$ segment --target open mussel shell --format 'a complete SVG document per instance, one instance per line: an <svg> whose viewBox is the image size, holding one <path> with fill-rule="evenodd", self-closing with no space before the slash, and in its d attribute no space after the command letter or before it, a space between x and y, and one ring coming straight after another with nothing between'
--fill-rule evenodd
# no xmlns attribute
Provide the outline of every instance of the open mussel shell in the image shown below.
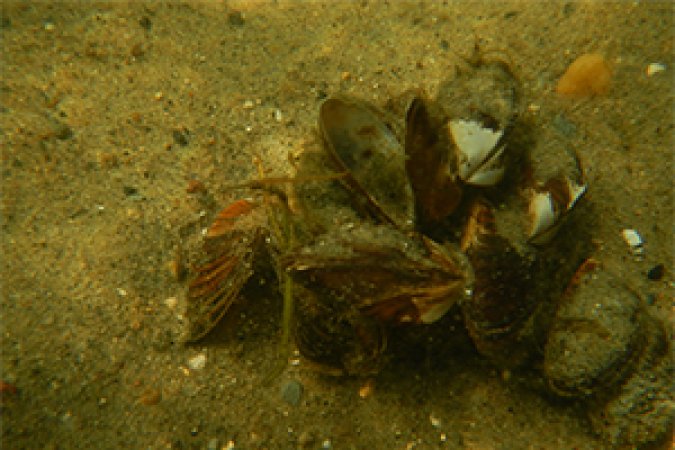
<svg viewBox="0 0 675 450"><path fill-rule="evenodd" d="M188 286L186 315L188 326L185 337L186 341L197 341L209 333L227 312L254 271L254 257L260 252L267 221L264 209L254 202L247 200L238 200L220 211L207 231L204 248L207 260L196 269L196 274Z"/></svg>
<svg viewBox="0 0 675 450"><path fill-rule="evenodd" d="M319 127L328 151L333 158L339 170L347 174L343 179L345 186L353 192L356 199L360 202L357 206L366 210L380 222L393 224L406 230L413 227L414 209L412 189L406 176L405 165L406 157L403 148L392 129L383 121L384 113L361 101L342 97L330 97L322 103L319 113Z"/></svg>
<svg viewBox="0 0 675 450"><path fill-rule="evenodd" d="M530 218L529 237L530 242L534 244L547 244L556 233L560 225L577 204L587 191L587 187L583 180L583 172L576 152L571 148L558 133L553 130L543 130L537 138L537 142L530 152L531 175L529 193L529 214Z"/></svg>
<svg viewBox="0 0 675 450"><path fill-rule="evenodd" d="M645 312L639 298L602 269L582 276L575 288L564 297L558 310L545 347L544 372L552 390L560 395L581 397L590 395L602 389L609 389L623 380L629 375L642 355L647 343L645 330L646 322Z"/></svg>
<svg viewBox="0 0 675 450"><path fill-rule="evenodd" d="M479 186L493 186L501 181L505 172L505 152L507 139L519 110L519 84L510 67L506 62L499 60L489 60L482 57L478 52L463 66L458 68L454 77L440 86L437 95L437 100L449 118L446 130L454 144L453 149L456 158L459 177L467 184Z"/></svg>
<svg viewBox="0 0 675 450"><path fill-rule="evenodd" d="M333 365L349 373L357 371L357 366L369 367L379 353L382 340L374 338L379 333L373 323L388 326L431 323L439 319L455 304L463 299L470 290L473 280L472 270L464 254L458 249L438 244L424 237L407 234L389 225L376 225L363 222L350 226L336 227L309 244L281 258L281 267L290 274L300 293L300 315L306 317L298 322L298 345L303 356L321 365ZM353 361L370 361L368 363L353 365Z"/></svg>
<svg viewBox="0 0 675 450"><path fill-rule="evenodd" d="M499 233L491 205L479 198L471 206L468 220L463 233L461 247L468 257L473 267L475 280L473 295L461 304L466 326L478 350L499 365L506 366L515 366L525 361L536 347L535 342L536 336L534 324L540 305L533 277L536 272L536 258L511 243L508 238Z"/></svg>

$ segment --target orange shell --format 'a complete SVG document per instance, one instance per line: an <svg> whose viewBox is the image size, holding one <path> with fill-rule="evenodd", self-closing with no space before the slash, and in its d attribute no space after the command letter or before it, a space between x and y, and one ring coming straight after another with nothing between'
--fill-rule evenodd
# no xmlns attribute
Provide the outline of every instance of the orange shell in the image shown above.
<svg viewBox="0 0 675 450"><path fill-rule="evenodd" d="M578 97L607 94L612 75L612 72L604 57L600 54L594 53L589 53L580 56L570 65L565 73L559 80L555 91L562 96Z"/></svg>

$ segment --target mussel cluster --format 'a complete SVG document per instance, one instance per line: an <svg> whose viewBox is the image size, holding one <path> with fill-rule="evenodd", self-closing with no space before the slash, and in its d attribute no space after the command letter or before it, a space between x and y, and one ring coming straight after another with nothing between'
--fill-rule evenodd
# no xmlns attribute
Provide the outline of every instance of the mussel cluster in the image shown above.
<svg viewBox="0 0 675 450"><path fill-rule="evenodd" d="M253 272L253 258L265 246L280 279L291 279L295 303L294 339L304 359L331 373L359 375L377 373L385 360L388 336L399 327L434 323L454 307L461 310L467 330L478 351L503 368L537 362L550 389L559 396L587 398L592 422L613 444L648 442L665 433L673 416L669 380L671 368L663 325L648 314L639 298L589 258L592 248L578 207L586 191L581 163L562 137L547 127L528 127L520 120L521 94L518 81L507 62L478 55L469 59L430 97L420 90L407 92L379 107L355 98L336 96L325 99L319 108L319 137L293 160L294 173L287 179L277 179L276 189L265 189L275 180L259 180L261 199L238 201L222 211L206 234L211 261L200 267L188 290L189 341L199 339L215 326ZM281 193L278 184L289 187Z"/></svg>

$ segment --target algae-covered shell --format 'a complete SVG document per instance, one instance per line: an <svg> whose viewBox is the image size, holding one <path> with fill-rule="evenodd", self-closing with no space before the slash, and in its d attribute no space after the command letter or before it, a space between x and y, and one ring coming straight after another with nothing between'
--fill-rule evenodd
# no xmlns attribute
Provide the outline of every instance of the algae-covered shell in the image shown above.
<svg viewBox="0 0 675 450"><path fill-rule="evenodd" d="M603 269L581 276L577 286L564 298L558 310L545 347L544 372L551 388L561 396L587 396L601 389L607 389L619 383L631 372L645 347L645 313L639 298Z"/></svg>

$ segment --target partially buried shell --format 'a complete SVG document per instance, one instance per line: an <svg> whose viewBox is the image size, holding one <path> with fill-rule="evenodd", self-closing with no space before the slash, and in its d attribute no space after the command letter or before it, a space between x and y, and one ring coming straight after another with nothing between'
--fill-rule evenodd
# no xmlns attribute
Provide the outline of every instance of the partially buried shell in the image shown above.
<svg viewBox="0 0 675 450"><path fill-rule="evenodd" d="M544 370L551 388L560 395L571 396L587 396L601 389L609 389L620 382L630 373L641 356L647 343L645 329L647 317L639 299L604 270L593 270L579 276L579 280L566 295L558 311L546 345Z"/></svg>

